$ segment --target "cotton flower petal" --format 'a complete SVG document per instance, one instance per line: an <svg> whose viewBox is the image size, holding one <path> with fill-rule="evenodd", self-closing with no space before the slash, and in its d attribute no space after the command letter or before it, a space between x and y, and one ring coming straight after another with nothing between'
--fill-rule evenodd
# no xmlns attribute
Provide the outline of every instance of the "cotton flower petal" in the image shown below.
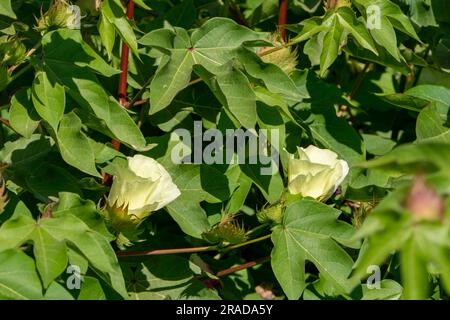
<svg viewBox="0 0 450 320"><path fill-rule="evenodd" d="M347 162L343 160L339 160L337 154L330 150L324 149L320 149L314 146L310 146L306 148L298 148L297 158L293 155L288 155L288 189L291 194L296 195L300 195L304 197L311 197L321 201L327 200L336 190L343 181L349 172L349 168Z"/></svg>

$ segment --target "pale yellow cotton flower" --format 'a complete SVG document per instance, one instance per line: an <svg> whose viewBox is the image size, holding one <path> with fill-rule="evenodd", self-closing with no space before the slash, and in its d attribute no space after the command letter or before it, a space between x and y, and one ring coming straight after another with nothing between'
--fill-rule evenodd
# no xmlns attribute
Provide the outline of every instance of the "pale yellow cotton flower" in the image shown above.
<svg viewBox="0 0 450 320"><path fill-rule="evenodd" d="M110 219L115 226L125 226L137 224L153 212L158 210L164 207L176 199L180 194L178 187L174 184L170 175L163 166L153 159L142 155L137 155L128 158L128 168L120 168L114 177L108 199L108 205L110 208Z"/></svg>
<svg viewBox="0 0 450 320"><path fill-rule="evenodd" d="M288 189L291 194L296 195L300 195L304 197L311 197L321 201L327 200L336 190L343 181L349 172L349 168L347 162L343 160L339 160L337 154L330 150L325 149L321 149L312 145L306 148L298 148L297 157L291 154L289 155L288 174Z"/></svg>

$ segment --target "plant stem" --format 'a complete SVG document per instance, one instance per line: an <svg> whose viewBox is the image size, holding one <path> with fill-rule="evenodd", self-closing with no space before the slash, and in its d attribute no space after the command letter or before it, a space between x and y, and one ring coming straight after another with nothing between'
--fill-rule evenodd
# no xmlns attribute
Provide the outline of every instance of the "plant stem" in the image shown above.
<svg viewBox="0 0 450 320"><path fill-rule="evenodd" d="M364 67L362 71L359 74L351 90L351 92L347 95L347 99L350 100L352 100L355 95L362 84L365 77L367 73L367 71L372 64L373 63L366 62Z"/></svg>
<svg viewBox="0 0 450 320"><path fill-rule="evenodd" d="M128 69L129 59L129 47L127 43L122 39L121 63L121 72L119 82L119 89L118 87L119 94L118 99L119 97L119 102L123 107L127 108L127 100L126 96L127 82ZM126 14L129 20L133 19L134 11L134 0L129 0ZM120 146L120 142L114 139L112 142L115 150L119 150Z"/></svg>
<svg viewBox="0 0 450 320"><path fill-rule="evenodd" d="M217 251L219 247L215 246L204 246L202 247L185 248L169 249L164 249L144 251L121 251L117 252L117 256L121 257L128 256L136 256L159 255L171 254L188 253L192 253L212 251Z"/></svg>
<svg viewBox="0 0 450 320"><path fill-rule="evenodd" d="M235 272L252 267L256 265L261 264L270 260L270 256L267 256L253 261L247 262L243 264L233 267L226 269L220 271L215 274L218 277L222 277Z"/></svg>
<svg viewBox="0 0 450 320"><path fill-rule="evenodd" d="M246 235L248 236L260 230L266 228L269 224L267 223L263 223L265 224L262 224L248 231L247 231Z"/></svg>
<svg viewBox="0 0 450 320"><path fill-rule="evenodd" d="M288 4L288 0L280 0L279 3L279 17L278 24L279 32L283 40L283 41L287 41L286 35L286 31L285 26L287 22L287 14Z"/></svg>
<svg viewBox="0 0 450 320"><path fill-rule="evenodd" d="M9 121L0 117L0 122L4 124L6 126L10 128L12 128Z"/></svg>
<svg viewBox="0 0 450 320"><path fill-rule="evenodd" d="M154 250L132 251L119 251L115 254L120 257L129 256L136 256L159 255L171 254L188 253L194 253L212 251L228 252L229 251L238 248L264 240L270 238L271 234L269 234L264 236L247 241L240 244L229 246L225 248L222 248L216 245L210 246L206 246L187 248L163 249Z"/></svg>
<svg viewBox="0 0 450 320"><path fill-rule="evenodd" d="M153 74L146 82L139 91L134 97L127 105L127 108L130 108L137 104L139 98L145 91L150 84L154 76Z"/></svg>
<svg viewBox="0 0 450 320"><path fill-rule="evenodd" d="M128 68L129 60L129 46L125 41L121 41L123 42L122 46L121 59L121 72L119 84L119 101L122 106L126 107L127 103L126 95L127 83ZM129 0L126 14L129 20L132 20L134 15L134 0Z"/></svg>
<svg viewBox="0 0 450 320"><path fill-rule="evenodd" d="M121 64L121 72L120 76L118 89L119 95L119 102L122 106L126 108L127 106L126 92L127 86L128 65L129 63L129 47L127 43L122 39ZM126 14L128 19L132 20L134 15L134 0L129 0ZM104 173L102 184L107 185L111 180L111 175ZM112 142L114 149L118 151L120 147L120 142L113 138Z"/></svg>
<svg viewBox="0 0 450 320"><path fill-rule="evenodd" d="M346 97L347 100L350 101L352 100L361 86L369 68L371 67L372 63L366 62L362 71L358 74L357 78L354 83L350 92ZM354 122L354 117L351 111L350 107L345 104L339 105L339 109L337 114L338 116L342 116L346 110L348 112L351 121Z"/></svg>
<svg viewBox="0 0 450 320"><path fill-rule="evenodd" d="M24 60L28 58L36 51L42 46L41 42L39 42L32 47L26 54L23 60ZM8 70L8 71L10 74L19 67L21 63L10 67Z"/></svg>
<svg viewBox="0 0 450 320"><path fill-rule="evenodd" d="M269 234L264 236L250 240L242 243L230 246L227 247L222 250L222 252L227 252L244 246L262 241L267 239L271 237L271 234Z"/></svg>

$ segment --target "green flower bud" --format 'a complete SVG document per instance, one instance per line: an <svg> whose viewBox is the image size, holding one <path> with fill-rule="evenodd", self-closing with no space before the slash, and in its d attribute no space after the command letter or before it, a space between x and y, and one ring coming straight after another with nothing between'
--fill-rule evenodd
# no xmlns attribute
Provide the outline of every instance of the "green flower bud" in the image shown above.
<svg viewBox="0 0 450 320"><path fill-rule="evenodd" d="M20 62L25 58L26 52L26 48L20 40L15 37L1 37L7 41L0 43L0 65L6 65L4 66L14 65Z"/></svg>
<svg viewBox="0 0 450 320"><path fill-rule="evenodd" d="M112 228L117 231L123 231L135 229L139 225L142 220L138 217L134 215L128 215L128 209L125 207L119 208L121 207L109 206L108 204L102 212L105 217L105 219Z"/></svg>
<svg viewBox="0 0 450 320"><path fill-rule="evenodd" d="M41 15L40 19L38 20L36 29L39 31L45 32L52 29L63 28L76 29L80 29L81 25L81 12L79 7L75 5L70 5L64 0L55 0L54 2L46 13Z"/></svg>
<svg viewBox="0 0 450 320"><path fill-rule="evenodd" d="M414 221L435 221L440 220L443 218L445 211L445 204L443 198L431 187L427 184L424 175L420 175L415 178L412 186L406 198L405 203L406 209L412 214Z"/></svg>
<svg viewBox="0 0 450 320"><path fill-rule="evenodd" d="M275 47L270 47L263 47L259 49L257 53L261 56L262 61L276 65L288 74L292 73L295 69L298 63L298 56L297 52L290 47L284 47L277 50L273 51L276 46L277 47L281 47L283 44L278 35L272 34L268 40L274 44Z"/></svg>
<svg viewBox="0 0 450 320"><path fill-rule="evenodd" d="M278 204L265 208L257 213L257 218L260 223L272 223L281 224L283 218L284 208L283 204L279 203Z"/></svg>
<svg viewBox="0 0 450 320"><path fill-rule="evenodd" d="M235 215L226 215L219 224L215 225L212 229L202 235L205 240L211 243L220 243L224 245L235 244L239 244L245 242L248 238L245 231L243 227L238 224L234 219Z"/></svg>

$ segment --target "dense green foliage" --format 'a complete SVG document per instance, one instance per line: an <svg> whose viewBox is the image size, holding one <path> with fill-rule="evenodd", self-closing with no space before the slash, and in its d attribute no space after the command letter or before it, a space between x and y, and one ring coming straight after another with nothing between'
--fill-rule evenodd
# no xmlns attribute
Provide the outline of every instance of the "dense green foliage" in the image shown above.
<svg viewBox="0 0 450 320"><path fill-rule="evenodd" d="M0 299L449 299L450 293L450 1L446 0L289 0L286 40L278 33L279 0L135 0L134 20L126 18L127 1L113 0L43 1L31 0L0 0ZM185 131L197 135L200 130L215 129L224 134L231 129L268 129L272 149L263 160L279 153L280 163L270 175L263 173L264 164L254 162L249 140L243 141L244 161L221 164L204 161L177 163L172 159ZM111 184L123 178L125 187L115 197L137 197L149 185L126 170L128 158L138 154L155 159L167 171L180 194L173 190L173 199L142 214L131 215L131 205L113 206ZM312 145L333 151L341 162L315 163L298 148ZM167 183L158 196L164 198L169 191ZM129 47L129 62L123 54L122 46ZM120 79L121 70L127 74L127 83Z"/></svg>

